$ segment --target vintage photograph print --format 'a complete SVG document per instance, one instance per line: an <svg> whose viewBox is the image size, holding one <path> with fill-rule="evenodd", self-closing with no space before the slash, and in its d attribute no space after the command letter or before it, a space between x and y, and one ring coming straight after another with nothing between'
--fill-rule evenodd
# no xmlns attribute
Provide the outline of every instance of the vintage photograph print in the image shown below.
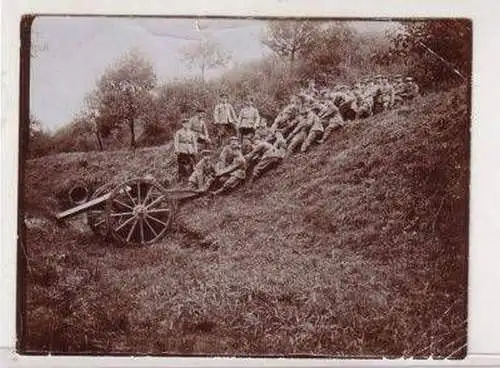
<svg viewBox="0 0 500 368"><path fill-rule="evenodd" d="M389 358L409 357L463 359L467 353L468 226L471 101L472 23L469 19L318 19L62 16L26 16L20 24L22 32L19 242L18 351L22 354L61 354L274 357Z"/></svg>

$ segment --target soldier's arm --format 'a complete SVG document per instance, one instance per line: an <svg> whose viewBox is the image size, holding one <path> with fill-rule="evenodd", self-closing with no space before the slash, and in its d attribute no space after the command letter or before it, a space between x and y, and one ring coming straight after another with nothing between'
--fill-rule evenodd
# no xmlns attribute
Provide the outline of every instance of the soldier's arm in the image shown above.
<svg viewBox="0 0 500 368"><path fill-rule="evenodd" d="M256 127L260 125L260 116L259 112L255 107L254 111L255 121L255 127Z"/></svg>
<svg viewBox="0 0 500 368"><path fill-rule="evenodd" d="M174 152L178 152L179 148L179 132L176 132L174 136Z"/></svg>
<svg viewBox="0 0 500 368"><path fill-rule="evenodd" d="M205 121L203 120L202 124L203 126L203 133L205 138L209 143L210 141L207 125Z"/></svg>
<svg viewBox="0 0 500 368"><path fill-rule="evenodd" d="M305 123L304 121L300 121L295 128L289 136L288 139L289 140L299 132L300 132L305 125Z"/></svg>
<svg viewBox="0 0 500 368"><path fill-rule="evenodd" d="M198 153L198 143L195 135L193 134L195 133L191 133L194 150L194 153Z"/></svg>
<svg viewBox="0 0 500 368"><path fill-rule="evenodd" d="M220 104L217 104L215 107L213 115L214 122L217 123L215 124L219 123L220 106Z"/></svg>
<svg viewBox="0 0 500 368"><path fill-rule="evenodd" d="M233 107L230 103L229 105L229 108L230 122L235 125L237 124L237 116Z"/></svg>

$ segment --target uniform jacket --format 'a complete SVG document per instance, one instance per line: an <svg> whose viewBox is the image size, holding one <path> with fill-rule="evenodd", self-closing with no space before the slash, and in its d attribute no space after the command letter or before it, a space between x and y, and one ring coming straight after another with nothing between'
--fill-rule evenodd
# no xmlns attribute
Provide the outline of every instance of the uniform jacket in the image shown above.
<svg viewBox="0 0 500 368"><path fill-rule="evenodd" d="M174 149L175 153L196 154L197 152L197 145L196 141L197 137L191 130L185 128L181 128L175 133L174 138Z"/></svg>
<svg viewBox="0 0 500 368"><path fill-rule="evenodd" d="M235 112L232 105L229 103L221 103L217 104L214 110L214 120L215 124L235 124L237 120Z"/></svg>
<svg viewBox="0 0 500 368"><path fill-rule="evenodd" d="M240 112L239 117L239 123L238 128L253 128L255 129L259 124L260 116L258 110L253 106L248 106L243 108Z"/></svg>
<svg viewBox="0 0 500 368"><path fill-rule="evenodd" d="M246 162L241 151L237 150L233 150L230 146L227 146L221 151L218 167L219 170L224 170L230 166L238 164L239 168L233 171L231 175L239 178L244 179L246 175Z"/></svg>
<svg viewBox="0 0 500 368"><path fill-rule="evenodd" d="M205 139L208 139L208 132L206 124L206 122L198 116L194 116L189 120L189 124L190 128L194 133L197 137L201 137Z"/></svg>

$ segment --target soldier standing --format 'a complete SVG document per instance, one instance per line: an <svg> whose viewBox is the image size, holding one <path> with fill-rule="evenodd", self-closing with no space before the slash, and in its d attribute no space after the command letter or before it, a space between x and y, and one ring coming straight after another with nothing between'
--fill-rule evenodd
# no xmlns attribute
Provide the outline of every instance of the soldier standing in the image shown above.
<svg viewBox="0 0 500 368"><path fill-rule="evenodd" d="M221 146L224 138L232 135L236 133L236 129L237 117L234 110L233 106L228 102L228 98L227 94L220 94L220 102L215 106L214 113L214 122L217 129L218 142Z"/></svg>
<svg viewBox="0 0 500 368"><path fill-rule="evenodd" d="M197 109L195 115L189 121L190 128L197 138L197 142L199 146L204 148L211 143L205 119L206 115L205 111L202 109Z"/></svg>
<svg viewBox="0 0 500 368"><path fill-rule="evenodd" d="M189 177L192 173L196 155L198 151L197 138L195 134L191 131L189 121L188 119L182 119L182 128L177 131L174 136L174 153L176 154L177 164L177 181L180 182Z"/></svg>
<svg viewBox="0 0 500 368"><path fill-rule="evenodd" d="M253 98L248 97L245 105L240 112L238 120L238 135L241 141L244 136L249 135L253 136L255 132L255 128L260 124L260 116L258 110L254 107L253 102Z"/></svg>

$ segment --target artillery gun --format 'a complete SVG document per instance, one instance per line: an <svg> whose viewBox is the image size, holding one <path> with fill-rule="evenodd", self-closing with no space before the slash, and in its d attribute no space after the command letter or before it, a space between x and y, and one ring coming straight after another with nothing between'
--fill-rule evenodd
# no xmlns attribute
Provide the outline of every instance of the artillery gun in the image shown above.
<svg viewBox="0 0 500 368"><path fill-rule="evenodd" d="M97 189L92 195L88 196L88 190L82 186L75 186L69 191L70 199L76 206L56 215L57 220L61 221L85 213L87 222L93 232L103 237L108 237L122 244L133 245L147 245L159 241L170 230L173 219L181 201L195 198L201 196L205 192L190 189L166 188L151 176L127 180L119 184L109 183Z"/></svg>

